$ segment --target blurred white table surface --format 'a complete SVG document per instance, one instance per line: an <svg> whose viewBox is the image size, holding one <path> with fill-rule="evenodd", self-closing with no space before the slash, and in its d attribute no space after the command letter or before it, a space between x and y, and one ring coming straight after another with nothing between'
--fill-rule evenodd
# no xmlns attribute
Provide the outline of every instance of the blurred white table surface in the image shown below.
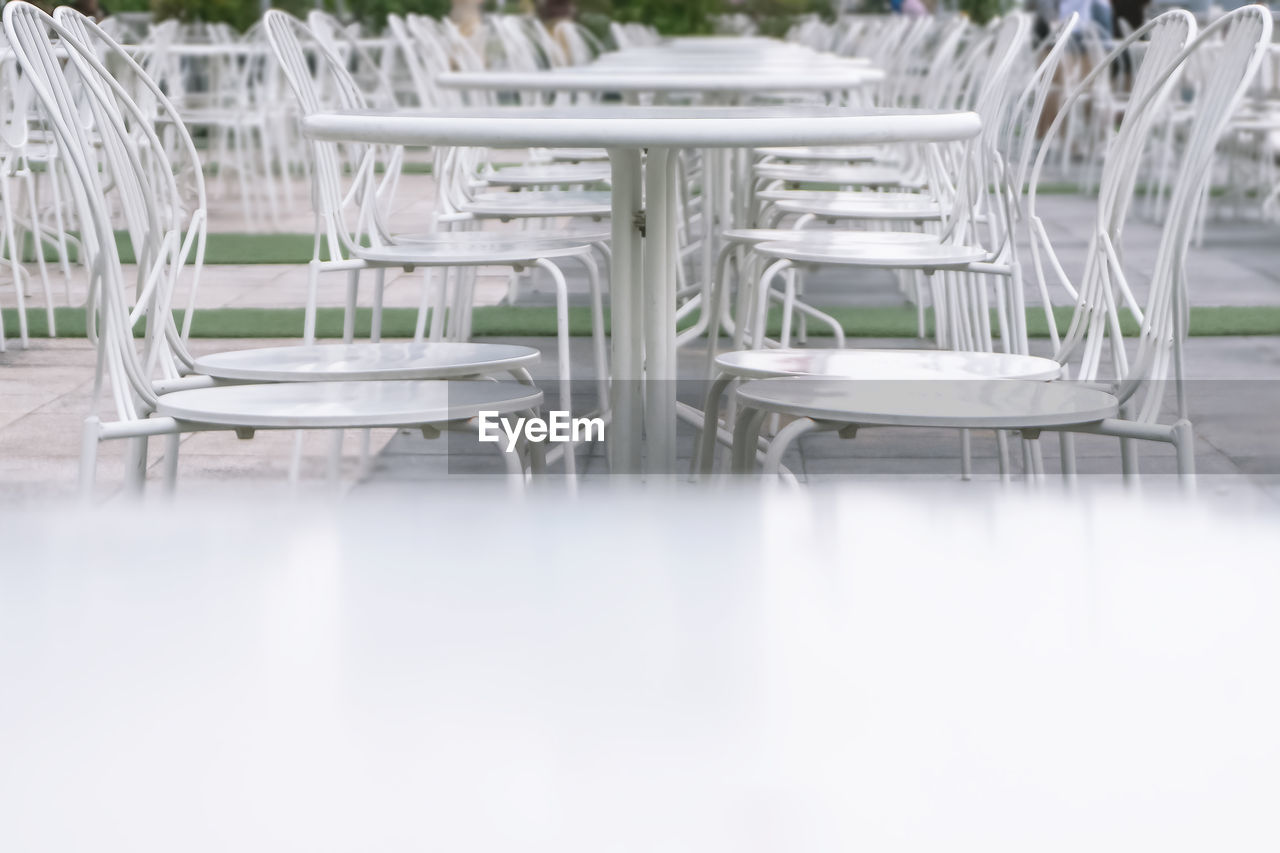
<svg viewBox="0 0 1280 853"><path fill-rule="evenodd" d="M611 244L610 295L612 302L611 371L614 381L609 449L612 472L669 475L675 473L676 267L679 251L676 209L677 149L959 141L977 135L981 125L976 113L796 105L782 106L656 107L587 104L570 107L481 107L426 111L342 111L317 113L303 119L304 132L315 139L414 146L471 145L504 148L535 147L608 148L611 164Z"/></svg>
<svg viewBox="0 0 1280 853"><path fill-rule="evenodd" d="M1280 848L1280 686L1275 659L1280 646L1280 534L1273 520L1213 513L1190 504L983 493L866 491L610 493L606 499L570 503L552 494L495 509L493 494L459 489L421 500L282 507L249 500L0 516L0 849L24 853L265 851L656 851L824 853L831 851L1273 851Z"/></svg>

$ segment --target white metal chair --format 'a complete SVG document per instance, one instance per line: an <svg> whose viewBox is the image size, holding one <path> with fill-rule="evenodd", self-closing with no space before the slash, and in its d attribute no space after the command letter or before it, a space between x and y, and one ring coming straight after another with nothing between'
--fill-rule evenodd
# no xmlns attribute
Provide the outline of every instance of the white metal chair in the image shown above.
<svg viewBox="0 0 1280 853"><path fill-rule="evenodd" d="M343 338L349 341L353 335L360 271L376 270L373 337L380 336L382 274L387 268L426 269L414 340L422 341L429 331L431 340L466 341L470 336L471 298L464 279L447 277L448 268L494 266L542 268L552 279L557 295L558 384L562 409L570 412L572 399L567 281L555 261L572 260L582 264L587 273L591 295L597 392L601 412L606 413L608 394L601 282L592 244L603 238L599 233L526 231L512 232L449 231L396 236L385 225L374 169L379 151L376 146L354 145L345 152L338 144L314 142L313 147L313 195L317 221L316 255L309 265L310 281L304 331L308 343L314 339L318 277L323 270L348 272L347 309ZM306 25L284 12L272 9L263 18L267 35L305 116L321 109L319 93L299 37L310 38ZM338 58L313 40L317 71L330 77L341 108L363 109L365 101ZM577 468L573 452L564 452L566 473L572 476ZM446 274L432 294L430 271L439 269ZM351 170L350 187L342 189L344 166Z"/></svg>
<svg viewBox="0 0 1280 853"><path fill-rule="evenodd" d="M737 471L747 471L752 463L761 425L769 413L797 415L771 442L764 467L773 472L793 439L815 429L837 429L850 436L864 426L933 426L1013 429L1034 440L1043 430L1107 435L1120 438L1125 475L1137 474L1133 440L1161 441L1175 446L1179 476L1189 485L1194 479L1194 440L1183 383L1183 343L1187 330L1185 259L1217 139L1262 57L1273 27L1268 11L1251 5L1223 16L1189 45L1181 47L1194 31L1194 20L1184 11L1169 12L1149 24L1152 34L1123 122L1114 135L1103 173L1096 226L1078 293L1076 312L1055 358L1064 365L1079 356L1076 378L1087 384L1017 380L914 384L910 382L866 383L826 379L782 378L748 382L738 390L745 411L734 436ZM1132 300L1117 249L1148 129L1188 57L1220 37L1227 46L1206 81L1206 98L1191 127L1175 185L1146 304L1140 308ZM1120 307L1127 306L1141 325L1135 350L1131 357L1120 328ZM1171 373L1176 391L1176 420L1171 424L1161 421L1166 385ZM1109 391L1097 387L1110 361ZM1035 455L1028 454L1035 475L1043 473ZM1037 157L1036 172L1043 166L1047 147ZM1086 76L1077 91L1093 82ZM1064 452L1064 469L1073 461Z"/></svg>
<svg viewBox="0 0 1280 853"><path fill-rule="evenodd" d="M103 440L130 439L127 481L138 490L145 480L146 447L149 436L166 435L166 484L176 479L177 444L181 434L207 430L233 430L245 438L258 429L326 429L418 426L429 433L463 424L483 410L504 413L531 412L541 405L541 391L518 382L460 381L314 382L198 388L157 395L152 379L172 355L173 327L170 310L173 280L193 246L194 232L182 233L180 211L150 201L178 197L174 174L149 120L71 30L30 4L12 1L3 10L4 28L66 157L76 206L83 226L83 245L91 278L88 326L98 349L94 404L108 382L118 419L103 424L95 413L86 419L82 449L81 488L87 495L92 489L98 444ZM107 196L107 188L146 223L132 234L139 269L135 307L130 311ZM92 138L79 120L80 110L53 43L51 33L82 76L87 66L97 72L83 80L95 132ZM508 471L522 480L523 460L508 452ZM149 319L140 344L132 332L143 318ZM536 449L530 463L539 464Z"/></svg>

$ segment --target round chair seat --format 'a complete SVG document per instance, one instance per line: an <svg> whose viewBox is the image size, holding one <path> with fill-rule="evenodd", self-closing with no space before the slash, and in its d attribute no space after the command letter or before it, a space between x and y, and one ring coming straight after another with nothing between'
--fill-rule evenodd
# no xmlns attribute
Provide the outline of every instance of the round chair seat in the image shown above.
<svg viewBox="0 0 1280 853"><path fill-rule="evenodd" d="M556 244L566 244L577 245L604 242L611 240L611 230L601 227L584 227L578 228L534 229L523 231L437 231L394 235L394 243L399 244L436 244L460 246L479 245L491 245L496 240L515 242L519 241L529 245Z"/></svg>
<svg viewBox="0 0 1280 853"><path fill-rule="evenodd" d="M540 351L529 347L501 344L458 342L389 342L268 347L217 353L197 359L193 366L197 373L224 380L258 382L290 382L305 381L442 379L489 374L523 368L539 361Z"/></svg>
<svg viewBox="0 0 1280 853"><path fill-rule="evenodd" d="M964 381L860 381L845 379L792 377L754 380L741 385L736 398L747 408L855 425L1009 429L1051 428L1097 422L1116 415L1120 404L1111 393L1065 382L1038 382L1003 379Z"/></svg>
<svg viewBox="0 0 1280 853"><path fill-rule="evenodd" d="M741 243L811 243L824 245L829 244L860 244L889 233L896 239L899 235L906 241L915 238L920 240L937 242L937 236L924 233L901 232L836 231L823 229L760 228L736 228L723 230L722 235L726 241Z"/></svg>
<svg viewBox="0 0 1280 853"><path fill-rule="evenodd" d="M820 218L841 219L861 219L907 221L940 221L943 217L942 205L937 201L921 194L864 192L860 193L832 193L827 195L850 196L846 198L813 199L779 198L773 202L777 209L787 213L804 215L809 214Z"/></svg>
<svg viewBox="0 0 1280 853"><path fill-rule="evenodd" d="M509 236L489 232L488 239L462 242L444 241L437 243L407 243L375 247L362 247L352 252L359 258L368 262L409 266L498 265L529 264L539 259L552 259L570 257L590 252L589 244L521 238L518 234Z"/></svg>
<svg viewBox="0 0 1280 853"><path fill-rule="evenodd" d="M569 184L596 184L607 181L611 177L608 163L588 162L580 164L566 163L539 164L505 167L484 175L484 182L494 186L535 186Z"/></svg>
<svg viewBox="0 0 1280 853"><path fill-rule="evenodd" d="M555 161L569 162L608 161L608 152L601 148L556 148L549 151L551 159Z"/></svg>
<svg viewBox="0 0 1280 853"><path fill-rule="evenodd" d="M867 234L867 240L799 240L760 243L754 250L763 256L803 263L890 268L936 269L961 268L968 264L986 259L989 253L981 247L943 243L935 236L910 232L850 232Z"/></svg>
<svg viewBox="0 0 1280 853"><path fill-rule="evenodd" d="M250 429L363 428L411 426L470 419L482 411L510 413L539 407L543 393L535 388L514 382L428 380L422 381L352 382L309 382L226 386L180 391L159 397L156 414L194 423L232 426Z"/></svg>
<svg viewBox="0 0 1280 853"><path fill-rule="evenodd" d="M850 163L874 161L880 159L884 154L884 150L875 146L856 145L852 146L809 147L768 147L755 149L757 154L787 161L809 161Z"/></svg>
<svg viewBox="0 0 1280 853"><path fill-rule="evenodd" d="M818 166L806 164L782 164L769 163L758 165L755 169L756 177L767 180L778 180L794 183L806 182L836 185L863 186L893 186L914 187L923 186L922 181L905 173L900 168L862 165L846 166Z"/></svg>
<svg viewBox="0 0 1280 853"><path fill-rule="evenodd" d="M463 211L477 215L494 217L519 216L585 216L608 217L611 211L610 191L530 191L513 193L488 193L482 194L460 206Z"/></svg>
<svg viewBox="0 0 1280 853"><path fill-rule="evenodd" d="M716 365L724 372L744 378L763 378L787 376L810 376L860 380L960 380L1007 379L1052 380L1060 375L1060 364L1052 359L1017 354L908 349L839 349L810 349L741 350L722 354L716 358Z"/></svg>

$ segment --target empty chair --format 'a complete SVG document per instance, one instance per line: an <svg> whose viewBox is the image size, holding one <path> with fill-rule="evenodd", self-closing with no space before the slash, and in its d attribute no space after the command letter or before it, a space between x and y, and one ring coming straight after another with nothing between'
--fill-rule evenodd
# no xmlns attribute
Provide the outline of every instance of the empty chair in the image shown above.
<svg viewBox="0 0 1280 853"><path fill-rule="evenodd" d="M180 207L175 174L150 120L74 32L28 3L12 2L3 9L4 25L19 63L30 80L67 162L90 278L87 324L98 354L94 401L96 411L85 420L80 484L87 495L92 489L98 445L103 440L130 439L129 482L138 489L145 479L146 447L149 436L167 435L166 481L171 484L176 476L179 435L211 429L234 430L246 437L258 429L319 429L411 426L430 431L465 423L480 411L529 412L541 405L541 392L521 382L461 381L302 382L193 388L159 394L155 379L173 374L172 362L180 357L170 304L174 283L199 234ZM138 273L134 288L127 287L116 244L108 189L126 207ZM96 415L97 399L109 390L117 417L105 423ZM71 58L65 73L50 35ZM520 474L523 460L508 454L508 471ZM146 317L146 335L135 340L133 328ZM78 77L79 93L73 90L67 75ZM129 309L129 293L137 294L133 309ZM90 23L77 20L81 34ZM82 122L82 105L92 121Z"/></svg>
<svg viewBox="0 0 1280 853"><path fill-rule="evenodd" d="M940 383L862 383L846 380L789 378L749 381L738 390L745 411L734 436L737 470L750 468L762 422L771 413L797 416L770 443L765 468L774 472L791 441L814 429L838 429L848 436L865 426L933 426L1014 429L1033 439L1043 431L1083 432L1120 438L1125 474L1136 473L1134 439L1173 444L1179 473L1186 484L1194 478L1193 434L1183 381L1183 341L1187 332L1186 255L1216 142L1269 43L1272 25L1268 11L1252 5L1223 16L1185 48L1195 23L1185 11L1168 12L1147 26L1152 34L1121 126L1117 129L1103 171L1098 206L1098 220L1077 292L1076 312L1054 358L1065 366L1074 363L1074 377L1092 384L1014 380ZM1124 277L1118 246L1147 132L1188 57L1219 38L1226 45L1205 83L1207 96L1189 128L1145 304L1138 305ZM1128 307L1141 328L1131 353L1121 332L1120 309ZM1175 421L1164 421L1165 389L1171 374L1176 394ZM1032 187L1048 151L1047 145L1038 156ZM1072 97L1093 82L1087 74ZM1035 473L1040 473L1037 456L1027 455ZM1071 465L1070 453L1064 451L1064 468ZM1104 65L1090 74L1109 73ZM1108 380L1109 391L1096 386ZM1051 131L1061 125L1061 112Z"/></svg>

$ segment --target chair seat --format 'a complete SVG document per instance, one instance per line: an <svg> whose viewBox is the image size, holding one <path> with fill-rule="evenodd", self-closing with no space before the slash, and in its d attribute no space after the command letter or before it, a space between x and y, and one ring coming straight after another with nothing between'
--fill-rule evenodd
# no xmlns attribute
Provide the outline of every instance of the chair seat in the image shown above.
<svg viewBox="0 0 1280 853"><path fill-rule="evenodd" d="M771 202L781 211L794 214L811 214L818 217L831 218L917 221L937 221L943 218L943 206L933 197L919 193L895 192L858 192L773 191L761 193L761 198Z"/></svg>
<svg viewBox="0 0 1280 853"><path fill-rule="evenodd" d="M606 227L583 227L577 228L537 229L514 231L442 231L395 234L393 239L396 244L435 244L459 246L490 245L496 240L523 241L529 245L556 244L571 244L576 246L610 241L612 232Z"/></svg>
<svg viewBox="0 0 1280 853"><path fill-rule="evenodd" d="M811 239L761 243L754 248L757 253L763 256L805 263L884 268L941 269L958 268L986 259L989 253L981 247L940 242L936 236L911 232L848 232L866 234L868 239L850 240Z"/></svg>
<svg viewBox="0 0 1280 853"><path fill-rule="evenodd" d="M736 394L745 407L854 425L1010 429L1053 428L1097 422L1116 415L1120 404L1111 393L1066 382L1045 382L1003 379L964 381L861 381L845 379L793 377L755 380L742 384Z"/></svg>
<svg viewBox="0 0 1280 853"><path fill-rule="evenodd" d="M521 368L536 363L540 356L539 351L529 347L501 344L458 342L389 342L377 343L302 345L258 348L217 353L197 359L193 367L197 373L225 380L260 382L285 382L308 381L441 379L488 374Z"/></svg>
<svg viewBox="0 0 1280 853"><path fill-rule="evenodd" d="M843 162L842 163L878 161L885 155L885 149L868 145L852 145L854 146L790 147L768 147L755 149L757 154L789 161Z"/></svg>
<svg viewBox="0 0 1280 853"><path fill-rule="evenodd" d="M394 245L374 247L362 247L352 252L360 259L374 263L409 266L496 265L529 264L539 259L553 259L581 255L590 251L590 246L584 242L550 241L522 238L517 233L510 236L488 231L489 240L481 240L402 243Z"/></svg>
<svg viewBox="0 0 1280 853"><path fill-rule="evenodd" d="M602 148L556 148L549 151L551 159L555 161L570 162L605 161L609 160L607 151Z"/></svg>
<svg viewBox="0 0 1280 853"><path fill-rule="evenodd" d="M1008 379L1051 380L1059 377L1061 365L1052 359L1015 354L911 349L825 349L790 349L744 350L721 354L716 359L717 366L726 373L745 378L764 378L786 376L816 376L863 380L961 380Z"/></svg>
<svg viewBox="0 0 1280 853"><path fill-rule="evenodd" d="M588 162L584 163L568 163L536 164L506 167L484 175L485 182L494 186L538 186L568 184L596 184L608 181L610 177L610 170L607 163Z"/></svg>
<svg viewBox="0 0 1280 853"><path fill-rule="evenodd" d="M607 217L610 212L610 193L606 191L532 191L513 193L485 193L459 206L462 211L482 216L498 217L517 216L586 216Z"/></svg>
<svg viewBox="0 0 1280 853"><path fill-rule="evenodd" d="M542 402L541 390L514 382L425 380L421 381L352 382L308 382L225 386L179 391L159 397L156 414L194 423L268 429L307 428L362 428L408 426L470 419L482 411L509 413L538 407Z"/></svg>
<svg viewBox="0 0 1280 853"><path fill-rule="evenodd" d="M920 240L937 242L937 236L920 232L876 232L820 229L766 228L735 228L722 231L723 238L731 242L747 243L783 242L788 244L800 242L820 244L835 243L859 244L882 236L886 233L905 239L915 238Z"/></svg>
<svg viewBox="0 0 1280 853"><path fill-rule="evenodd" d="M907 174L899 168L871 165L836 166L795 163L789 164L766 163L755 166L756 177L767 180L780 180L792 183L806 182L836 185L922 187L924 182L920 179Z"/></svg>

